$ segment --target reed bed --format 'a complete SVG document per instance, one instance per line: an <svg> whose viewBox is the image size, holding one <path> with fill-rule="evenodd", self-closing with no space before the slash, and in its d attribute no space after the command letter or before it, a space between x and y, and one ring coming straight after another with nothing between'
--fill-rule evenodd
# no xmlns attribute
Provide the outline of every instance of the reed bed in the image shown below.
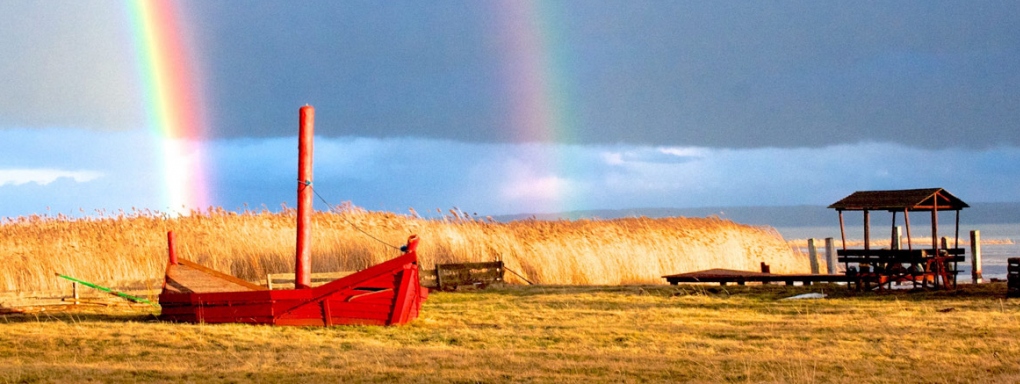
<svg viewBox="0 0 1020 384"><path fill-rule="evenodd" d="M399 255L399 248L412 233L422 238L418 251L423 268L431 268L437 263L468 262L503 260L507 267L537 284L597 285L630 284L663 284L662 275L714 268L757 270L761 261L770 264L773 272L802 273L809 269L806 257L795 251L772 228L743 225L715 218L634 218L605 220L551 221L527 220L504 223L476 219L452 210L446 217L425 219L412 212L408 215L366 211L347 204L334 212L318 212L313 215L312 272L357 271ZM0 219L0 291L28 292L62 289L68 285L54 276L54 272L114 287L159 288L166 264L166 232L175 231L179 256L251 281L261 281L267 273L284 273L294 271L295 211L286 208L280 212L260 211L230 212L218 208L175 218L158 212L138 211L78 219L65 216L36 216ZM522 282L512 274L508 274L509 282Z"/></svg>

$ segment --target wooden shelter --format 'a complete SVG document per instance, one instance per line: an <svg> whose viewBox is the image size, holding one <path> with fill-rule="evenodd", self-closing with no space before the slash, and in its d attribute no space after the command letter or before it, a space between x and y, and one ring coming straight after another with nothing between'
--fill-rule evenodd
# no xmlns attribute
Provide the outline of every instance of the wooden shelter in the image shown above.
<svg viewBox="0 0 1020 384"><path fill-rule="evenodd" d="M843 249L837 251L838 261L845 264L848 276L855 275L850 281L857 281L858 287L875 283L879 287L887 283L908 281L925 285L931 283L936 286L948 287L950 279L955 288L957 271L956 263L964 260L964 249L959 248L959 211L970 206L942 188L876 191L858 191L828 206L838 211ZM871 245L870 211L887 211L892 213L892 229L893 237L887 249L873 249ZM843 211L863 211L864 237L863 249L847 249ZM931 247L921 246L915 249L910 222L910 212L929 212L931 216ZM955 238L952 249L944 242L939 246L938 217L941 211L955 211ZM897 214L903 212L907 241L907 249L901 249L897 233Z"/></svg>

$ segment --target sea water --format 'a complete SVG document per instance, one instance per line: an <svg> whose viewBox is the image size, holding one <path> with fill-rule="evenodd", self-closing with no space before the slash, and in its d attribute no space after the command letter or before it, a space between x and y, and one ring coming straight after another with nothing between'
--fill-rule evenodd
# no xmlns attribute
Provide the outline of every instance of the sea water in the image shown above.
<svg viewBox="0 0 1020 384"><path fill-rule="evenodd" d="M959 247L966 250L965 261L958 264L959 271L958 282L971 282L972 255L970 243L970 230L979 230L981 239L982 275L985 282L995 279L1005 279L1007 274L1007 258L1020 256L1020 223L1011 223L1007 224L961 224L959 237L960 243ZM814 238L820 258L824 258L824 238L832 237L838 250L841 246L841 234L838 226L817 226L815 227L780 227L775 229L787 240ZM891 237L891 228L876 225L871 231L871 247L877 249L888 248ZM954 227L939 225L939 237L948 237L948 245L953 248L955 233ZM863 229L848 225L846 235L848 240L863 240ZM930 237L930 224L912 228L913 237ZM913 245L917 248L930 248L930 244L919 244L915 241ZM904 232L903 247L907 246L906 234ZM806 248L801 251L807 254ZM842 271L842 265L838 268Z"/></svg>

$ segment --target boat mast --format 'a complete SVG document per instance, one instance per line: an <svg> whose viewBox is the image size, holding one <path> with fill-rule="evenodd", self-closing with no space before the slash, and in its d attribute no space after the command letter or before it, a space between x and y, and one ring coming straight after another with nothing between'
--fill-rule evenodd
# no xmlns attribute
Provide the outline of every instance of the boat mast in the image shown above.
<svg viewBox="0 0 1020 384"><path fill-rule="evenodd" d="M299 156L298 163L297 216L296 262L295 273L295 289L310 288L311 222L311 214L313 210L313 189L312 185L313 171L314 108L306 104L299 110L299 143L298 148Z"/></svg>

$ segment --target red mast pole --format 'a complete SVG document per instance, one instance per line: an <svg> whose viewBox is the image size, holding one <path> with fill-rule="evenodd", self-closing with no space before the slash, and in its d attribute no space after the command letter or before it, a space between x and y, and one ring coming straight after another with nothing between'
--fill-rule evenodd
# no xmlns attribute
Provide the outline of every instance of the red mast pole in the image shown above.
<svg viewBox="0 0 1020 384"><path fill-rule="evenodd" d="M296 289L310 288L310 265L311 215L313 208L313 191L312 187L313 171L314 108L306 105L300 108L299 117L299 147L297 203L297 231L296 252L295 285Z"/></svg>

